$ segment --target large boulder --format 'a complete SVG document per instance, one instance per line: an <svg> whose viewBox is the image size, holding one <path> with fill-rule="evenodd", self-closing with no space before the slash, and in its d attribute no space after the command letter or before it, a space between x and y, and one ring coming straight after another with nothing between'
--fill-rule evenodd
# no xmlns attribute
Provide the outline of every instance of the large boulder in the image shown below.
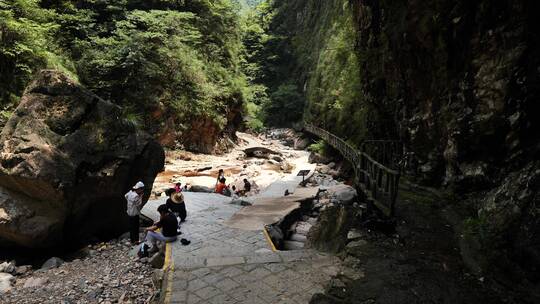
<svg viewBox="0 0 540 304"><path fill-rule="evenodd" d="M495 188L478 198L479 209L477 218L471 218L466 221L460 241L462 255L467 266L478 273L494 271L494 269L500 269L510 274L515 278L522 276L532 282L538 282L540 267L540 162L536 161L517 171L510 174ZM540 300L540 290L536 289L536 295Z"/></svg>
<svg viewBox="0 0 540 304"><path fill-rule="evenodd" d="M62 242L89 237L122 232L127 226L125 194L139 179L147 185L144 199L148 199L155 177L164 168L164 150L147 134L139 131L123 119L119 107L98 97L57 71L46 70L39 73L36 80L26 89L19 105L0 134L0 245L17 245L25 247L50 247Z"/></svg>

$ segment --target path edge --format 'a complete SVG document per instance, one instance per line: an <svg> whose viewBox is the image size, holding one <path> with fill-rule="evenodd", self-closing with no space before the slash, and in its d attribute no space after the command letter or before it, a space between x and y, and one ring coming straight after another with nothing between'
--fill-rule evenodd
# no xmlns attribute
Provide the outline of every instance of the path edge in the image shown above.
<svg viewBox="0 0 540 304"><path fill-rule="evenodd" d="M165 249L165 259L164 264L162 269L163 271L163 280L161 288L162 294L160 303L168 304L171 302L172 290L172 286L174 279L174 260L172 257L172 247L171 243L167 242Z"/></svg>

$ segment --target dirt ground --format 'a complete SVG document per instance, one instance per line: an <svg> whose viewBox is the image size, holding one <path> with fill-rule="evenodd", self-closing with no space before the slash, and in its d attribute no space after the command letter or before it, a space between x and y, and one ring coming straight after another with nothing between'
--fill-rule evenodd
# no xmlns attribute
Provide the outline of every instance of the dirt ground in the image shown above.
<svg viewBox="0 0 540 304"><path fill-rule="evenodd" d="M508 294L501 290L497 290L488 279L471 274L463 263L458 247L456 234L447 220L442 207L445 203L441 197L434 193L416 188L412 191L404 186L400 194L400 199L397 203L397 223L395 231L384 231L375 225L370 225L358 227L359 238L346 249L341 255L348 269L334 278L327 288L326 293L315 295L310 303L314 304L339 303L375 303L379 304L408 303L443 303L448 304L467 303L529 303L520 298L519 295Z"/></svg>

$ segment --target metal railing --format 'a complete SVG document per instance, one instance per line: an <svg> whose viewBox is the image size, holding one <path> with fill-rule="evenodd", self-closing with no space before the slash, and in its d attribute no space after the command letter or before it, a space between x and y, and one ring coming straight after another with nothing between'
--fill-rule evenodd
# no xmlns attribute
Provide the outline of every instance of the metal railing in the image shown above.
<svg viewBox="0 0 540 304"><path fill-rule="evenodd" d="M398 141L386 140L364 141L361 146L361 151L359 151L339 137L325 130L305 122L303 129L323 139L329 144L340 152L344 158L348 160L352 165L355 173L355 182L368 196L380 210L388 216L394 216L395 204L397 197L400 176L399 161L398 160L402 144Z"/></svg>

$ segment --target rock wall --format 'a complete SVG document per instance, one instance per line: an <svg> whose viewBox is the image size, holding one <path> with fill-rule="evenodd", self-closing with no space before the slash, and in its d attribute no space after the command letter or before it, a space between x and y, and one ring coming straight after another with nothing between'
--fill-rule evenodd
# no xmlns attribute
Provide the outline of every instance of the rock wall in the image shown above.
<svg viewBox="0 0 540 304"><path fill-rule="evenodd" d="M325 1L301 0L293 3L275 0L278 15L287 15L293 42L304 41L302 37L324 37L330 42L341 27L333 27L353 12L355 38L348 43L357 63L352 76L345 77L347 83L359 83L359 87L343 86L335 90L328 90L324 80L336 82L342 78L330 76L348 57L342 52L347 45L342 41L331 46L313 44L293 45L296 58L312 60L299 60L299 83L308 98L305 117L357 145L365 139L398 139L404 142L406 175L419 183L445 188L459 197L454 203L471 216L464 224L463 256L471 267L483 272L493 271L505 261L504 269L512 269L536 283L539 277L532 275L540 265L538 241L540 230L538 219L538 188L536 184L536 161L540 155L540 101L540 37L537 22L540 18L540 2L531 0L517 1L460 0L408 1L374 0ZM335 58L333 66L325 63L328 58ZM357 100L352 104L344 101L352 96Z"/></svg>
<svg viewBox="0 0 540 304"><path fill-rule="evenodd" d="M17 109L7 123L0 136L0 245L16 245L36 248L53 246L63 242L89 237L98 234L120 233L125 230L127 223L124 194L139 179L147 185L144 199L148 199L154 179L164 166L164 150L147 134L139 131L121 119L121 109L117 106L102 100L59 72L48 70L39 73L36 80L28 86Z"/></svg>
<svg viewBox="0 0 540 304"><path fill-rule="evenodd" d="M400 138L405 144L408 174L422 183L448 187L459 195L469 193L474 198L467 200L464 207L478 211L465 224L465 239L461 242L463 256L469 266L480 272L496 271L497 266L523 277L539 281L526 273L535 273L540 265L540 248L538 244L540 225L537 220L538 208L537 164L532 163L540 154L539 120L540 108L540 38L536 21L540 16L540 4L536 1L414 1L401 2L381 0L359 1L353 1L358 34L356 50L361 56L360 69L363 93L373 102L372 107L380 119L368 132L375 138Z"/></svg>
<svg viewBox="0 0 540 304"><path fill-rule="evenodd" d="M224 116L220 123L216 122L215 118L210 116L196 116L189 112L184 113L180 118L174 115L174 111L166 110L163 105L159 105L153 112L148 127L150 133L155 134L156 139L163 147L174 148L183 148L189 151L210 154L217 154L229 151L232 146L231 141L236 141L236 131L242 127L243 120L242 113L242 96L235 96L235 100L229 100L228 104L223 107Z"/></svg>
<svg viewBox="0 0 540 304"><path fill-rule="evenodd" d="M540 4L535 1L450 1L446 0L397 2L376 0L366 1L353 1L358 30L357 51L362 54L360 66L363 91L372 100L380 120L369 132L378 138L398 138L404 141L412 164L410 169L425 182L435 185L445 184L468 188L492 186L502 167L518 168L539 152L539 137L532 135L540 130L540 126L536 117L540 112L540 106L537 101L540 95L540 58L538 54L540 40L535 22L540 16Z"/></svg>

